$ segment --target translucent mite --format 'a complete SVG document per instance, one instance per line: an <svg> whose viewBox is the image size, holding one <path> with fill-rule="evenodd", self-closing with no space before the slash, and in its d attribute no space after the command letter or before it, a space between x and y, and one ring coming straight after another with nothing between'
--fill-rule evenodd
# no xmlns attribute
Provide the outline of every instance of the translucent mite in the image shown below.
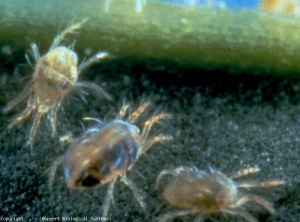
<svg viewBox="0 0 300 222"><path fill-rule="evenodd" d="M56 132L57 112L59 109L65 96L75 87L87 87L94 90L99 94L109 99L111 99L109 95L100 87L95 84L86 82L77 82L78 75L86 68L93 63L104 58L108 57L108 53L104 52L100 52L81 64L77 67L78 60L77 55L73 50L73 46L70 47L60 46L59 45L67 34L70 34L79 29L88 20L84 19L83 21L70 26L56 36L49 50L45 55L41 57L35 43L31 43L31 51L36 63L34 70L32 81L27 85L19 97L7 104L7 106L2 110L5 114L27 98L27 106L9 125L9 129L28 118L34 112L34 117L33 124L30 131L28 141L28 145L31 145L36 134L42 116L47 114L49 119L52 131L52 136L54 136Z"/></svg>
<svg viewBox="0 0 300 222"><path fill-rule="evenodd" d="M171 174L174 176L163 192L163 197L173 206L184 209L168 213L159 218L159 222L167 221L179 216L198 214L195 221L199 221L202 219L202 215L214 213L226 213L243 217L247 222L255 222L257 221L252 215L242 208L246 204L249 202L253 202L260 205L273 214L275 212L271 204L267 201L259 196L251 194L246 194L238 189L241 188L264 187L271 187L284 184L284 182L275 180L262 182L253 181L243 182L234 182L233 179L238 178L253 173L257 172L261 169L255 168L248 168L240 170L233 174L229 177L218 171L213 170L207 171L209 172L199 170L195 168L180 167L173 170L163 170L157 178L157 184L164 175Z"/></svg>
<svg viewBox="0 0 300 222"><path fill-rule="evenodd" d="M103 217L107 216L110 204L113 200L113 191L115 183L119 177L132 191L135 197L143 209L145 208L143 197L139 194L138 190L132 181L126 176L126 172L130 170L141 155L148 151L155 143L167 141L173 138L167 135L160 135L148 138L148 136L153 124L171 116L164 113L153 116L144 123L144 127L141 133L138 127L134 124L138 118L145 110L149 105L148 101L140 105L138 109L130 115L126 121L122 120L126 113L129 105L123 105L116 120L107 123L101 122L86 131L70 145L64 157L57 160L52 167L50 175L50 186L55 176L57 165L63 162L63 168L65 180L69 188L78 188L99 187L109 183L108 191L103 206Z"/></svg>

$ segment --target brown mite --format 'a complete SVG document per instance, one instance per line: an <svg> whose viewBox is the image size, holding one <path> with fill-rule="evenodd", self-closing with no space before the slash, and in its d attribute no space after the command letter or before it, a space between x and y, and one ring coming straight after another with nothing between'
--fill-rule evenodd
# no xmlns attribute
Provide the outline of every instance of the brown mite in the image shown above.
<svg viewBox="0 0 300 222"><path fill-rule="evenodd" d="M202 171L195 168L181 167L172 170L163 170L157 178L157 185L162 177L167 174L172 174L174 177L164 190L163 197L173 206L184 209L168 213L159 218L159 222L167 221L179 216L198 214L194 221L198 221L202 220L202 215L222 212L243 217L247 222L255 222L257 221L252 215L242 208L246 204L249 202L254 202L259 205L260 205L273 214L275 212L271 204L267 201L259 196L251 194L246 194L239 190L239 188L268 187L278 186L284 184L284 182L275 180L262 182L253 181L243 182L235 182L232 180L252 173L258 172L261 169L255 168L248 168L240 170L233 174L229 177L222 173L214 170L206 171Z"/></svg>
<svg viewBox="0 0 300 222"><path fill-rule="evenodd" d="M73 45L69 47L61 46L59 45L67 34L71 34L80 29L87 19L82 20L84 21L71 25L55 37L53 42L49 50L45 55L41 57L35 43L31 43L31 52L34 58L36 64L34 70L32 80L25 88L20 96L7 104L1 112L6 113L15 107L20 103L27 99L27 107L9 124L8 128L11 128L28 118L34 112L34 117L33 124L30 131L27 144L31 146L36 133L42 116L47 114L50 121L52 132L52 136L56 134L57 114L63 100L74 87L83 87L95 90L99 94L108 99L111 99L110 95L105 92L102 88L93 83L85 82L78 82L77 80L80 73L91 64L109 56L107 52L100 52L93 56L91 58L77 66L78 60L77 55L73 50Z"/></svg>
<svg viewBox="0 0 300 222"><path fill-rule="evenodd" d="M69 188L80 188L99 187L109 183L108 191L103 206L102 216L106 218L110 204L113 200L113 192L114 186L119 177L132 191L135 197L143 209L145 208L143 197L139 194L138 190L132 181L126 176L126 172L130 170L141 155L148 151L155 143L167 141L173 138L167 135L160 135L148 138L148 136L153 124L165 118L170 118L169 114L163 113L153 116L145 122L141 134L138 127L134 124L138 118L147 108L150 104L146 101L134 112L130 115L126 121L122 120L124 117L129 106L123 105L116 120L106 123L98 121L98 124L84 132L81 136L72 142L64 156L60 158L53 164L50 175L50 186L55 176L57 165L63 162L63 168L65 180Z"/></svg>

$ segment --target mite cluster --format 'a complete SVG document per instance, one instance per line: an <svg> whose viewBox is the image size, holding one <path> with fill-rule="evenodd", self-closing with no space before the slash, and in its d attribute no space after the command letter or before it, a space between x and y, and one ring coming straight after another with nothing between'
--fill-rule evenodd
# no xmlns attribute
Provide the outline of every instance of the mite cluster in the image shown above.
<svg viewBox="0 0 300 222"><path fill-rule="evenodd" d="M105 122L91 118L85 118L96 122L94 126L85 130L77 139L70 139L70 144L65 154L56 160L50 170L49 182L52 187L58 166L62 164L65 182L69 188L78 188L101 187L108 184L108 190L102 207L102 216L106 217L113 199L113 192L115 184L119 179L130 188L142 209L146 210L144 199L135 185L127 176L127 172L130 171L141 155L145 153L156 143L162 143L173 139L172 136L164 134L149 136L153 124L172 117L171 115L163 112L152 116L145 121L142 130L135 124L139 118L149 106L151 102L143 102L133 113L128 113L129 104L124 104L115 120ZM78 65L77 55L73 50L73 46L67 47L60 45L66 35L71 34L82 27L86 19L81 22L71 25L56 36L49 50L44 56L40 56L39 52L35 43L31 44L31 52L35 61L35 66L32 78L19 97L9 103L2 111L7 113L23 101L27 101L27 105L23 111L12 120L8 127L11 128L25 120L33 113L34 117L27 144L32 146L35 137L42 117L47 114L51 126L52 136L56 134L57 120L57 112L60 108L65 97L76 87L86 87L95 90L97 94L103 96L107 99L111 99L110 95L96 84L88 82L78 81L79 74L90 65L109 56L108 52L100 52ZM167 221L179 216L197 214L197 219L201 219L203 214L209 214L222 212L243 217L246 221L255 222L255 218L241 207L249 202L253 202L261 206L271 213L275 213L271 203L259 196L241 192L240 188L267 187L282 185L283 181L275 180L263 182L252 181L248 182L235 182L234 179L259 171L259 168L249 168L241 170L229 176L215 170L203 171L196 168L181 167L171 170L163 170L157 178L157 184L165 174L170 174L174 176L163 192L163 196L171 205L183 209L168 213L157 219L161 221Z"/></svg>

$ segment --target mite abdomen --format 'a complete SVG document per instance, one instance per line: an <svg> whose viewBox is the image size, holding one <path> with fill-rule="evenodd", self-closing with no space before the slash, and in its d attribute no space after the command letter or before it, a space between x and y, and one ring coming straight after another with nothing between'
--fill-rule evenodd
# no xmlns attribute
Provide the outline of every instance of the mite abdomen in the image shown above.
<svg viewBox="0 0 300 222"><path fill-rule="evenodd" d="M86 131L81 137L70 146L66 154L66 158L64 166L65 177L70 187L100 186L105 184L118 177L120 173L125 172L134 164L139 154L141 149L137 141L128 130L127 125L120 122L112 122L107 124L102 123L95 126Z"/></svg>
<svg viewBox="0 0 300 222"><path fill-rule="evenodd" d="M163 194L164 198L170 203L174 206L181 208L192 209L196 212L203 210L207 212L216 212L218 209L218 205L215 197L216 193L220 192L222 187L215 181L211 178L206 175L201 176L197 175L193 172L189 174L183 174L176 177L172 180L166 188Z"/></svg>

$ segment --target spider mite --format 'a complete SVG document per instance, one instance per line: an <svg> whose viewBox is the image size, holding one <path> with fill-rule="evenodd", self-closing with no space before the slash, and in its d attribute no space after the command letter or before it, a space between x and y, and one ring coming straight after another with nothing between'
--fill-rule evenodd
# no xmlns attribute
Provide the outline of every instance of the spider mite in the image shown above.
<svg viewBox="0 0 300 222"><path fill-rule="evenodd" d="M109 183L108 191L103 206L103 217L106 217L109 209L110 203L113 202L113 191L115 184L119 177L131 190L142 208L145 209L145 205L143 201L143 197L139 194L138 190L132 181L126 176L126 172L130 170L141 155L148 151L155 143L167 141L173 138L168 135L160 135L148 138L149 133L154 123L158 122L163 119L170 118L170 114L162 113L153 116L146 121L141 133L138 127L134 124L139 117L147 108L150 104L146 101L135 111L128 117L126 121L122 120L126 114L129 105L123 105L117 118L110 122L105 123L98 120L98 124L84 132L81 136L72 142L64 157L60 158L53 164L50 175L50 186L55 176L57 165L63 162L63 168L65 180L69 188L78 188L99 187Z"/></svg>
<svg viewBox="0 0 300 222"><path fill-rule="evenodd" d="M55 37L53 42L49 50L45 55L41 57L35 43L31 43L31 51L36 63L33 75L32 80L25 88L19 97L8 103L6 107L2 110L5 114L27 98L27 106L9 125L9 129L28 118L34 112L34 117L33 124L30 131L28 141L28 145L31 145L36 134L42 116L47 114L52 130L52 136L54 136L56 132L57 112L60 107L63 100L68 93L75 87L86 87L94 90L99 94L104 96L105 98L110 99L110 96L100 87L93 83L85 82L78 82L77 80L79 73L93 63L109 56L107 52L100 52L84 62L83 62L77 67L78 60L77 55L73 50L73 46L70 47L60 46L59 45L67 34L71 34L80 29L87 20L85 18L82 22L76 23L68 27Z"/></svg>
<svg viewBox="0 0 300 222"><path fill-rule="evenodd" d="M254 202L263 207L271 213L275 212L271 204L260 196L250 194L246 194L240 191L239 188L266 187L278 186L284 184L284 182L275 180L262 182L253 181L245 182L234 182L233 179L238 178L253 173L257 172L261 169L255 168L248 168L240 170L233 174L229 177L219 171L211 170L207 172L199 170L195 168L180 167L173 170L163 170L157 178L157 185L163 175L172 174L174 177L164 190L163 197L173 206L184 209L168 213L159 218L160 222L169 220L179 216L194 214L199 214L194 221L200 221L203 214L220 213L218 212L226 213L243 217L247 222L255 222L257 221L252 215L242 208L246 204L249 202Z"/></svg>

